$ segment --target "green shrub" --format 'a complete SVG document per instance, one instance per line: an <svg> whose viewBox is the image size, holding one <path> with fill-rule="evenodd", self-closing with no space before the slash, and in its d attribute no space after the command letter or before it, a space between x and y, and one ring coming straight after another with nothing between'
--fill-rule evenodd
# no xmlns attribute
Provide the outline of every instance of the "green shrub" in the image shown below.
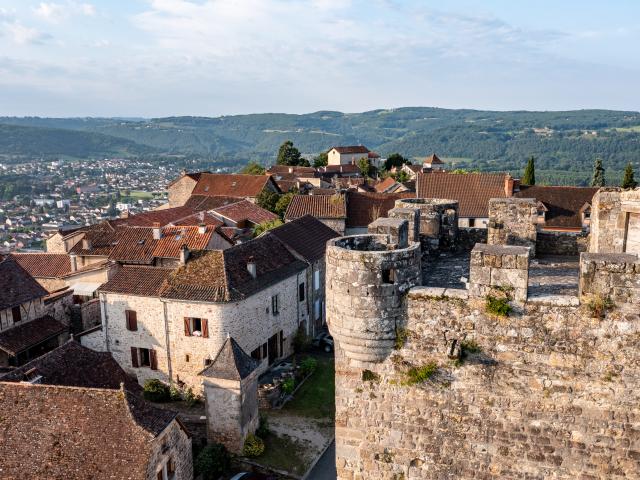
<svg viewBox="0 0 640 480"><path fill-rule="evenodd" d="M305 376L312 374L316 371L318 363L316 359L312 357L308 357L300 363L300 367L303 374Z"/></svg>
<svg viewBox="0 0 640 480"><path fill-rule="evenodd" d="M370 370L364 370L362 372L362 379L363 381L372 382L376 382L376 383L380 381L380 375Z"/></svg>
<svg viewBox="0 0 640 480"><path fill-rule="evenodd" d="M473 340L467 340L469 341L465 341L461 342L461 347L462 357L466 354L475 354L480 353L482 352L482 348Z"/></svg>
<svg viewBox="0 0 640 480"><path fill-rule="evenodd" d="M244 443L243 451L243 455L249 457L258 457L264 453L265 447L263 440L259 437L253 434L249 434Z"/></svg>
<svg viewBox="0 0 640 480"><path fill-rule="evenodd" d="M588 299L587 306L595 318L603 318L607 310L613 307L614 305L613 301L608 296L604 296L600 294L594 294Z"/></svg>
<svg viewBox="0 0 640 480"><path fill-rule="evenodd" d="M486 311L491 314L501 317L507 317L512 310L507 298L497 297L490 295L486 297Z"/></svg>
<svg viewBox="0 0 640 480"><path fill-rule="evenodd" d="M396 337L394 345L394 349L398 350L404 347L409 337L410 332L406 329L401 328L397 328L396 331Z"/></svg>
<svg viewBox="0 0 640 480"><path fill-rule="evenodd" d="M183 398L186 404L186 406L190 408L197 404L200 400L198 396L194 393L192 388L190 386L183 394Z"/></svg>
<svg viewBox="0 0 640 480"><path fill-rule="evenodd" d="M256 431L256 435L261 438L264 439L269 435L270 431L270 429L268 423L268 419L265 415L261 414L260 417L259 421L259 425Z"/></svg>
<svg viewBox="0 0 640 480"><path fill-rule="evenodd" d="M230 467L230 456L224 445L216 443L205 446L200 452L196 458L194 465L196 476L201 474L204 480L216 480L221 476L227 473Z"/></svg>
<svg viewBox="0 0 640 480"><path fill-rule="evenodd" d="M152 402L166 402L170 400L170 390L168 385L157 379L150 379L145 382L143 389L143 394L145 399Z"/></svg>
<svg viewBox="0 0 640 480"><path fill-rule="evenodd" d="M292 394L295 388L295 380L292 378L287 378L282 384L282 391L286 394Z"/></svg>
<svg viewBox="0 0 640 480"><path fill-rule="evenodd" d="M295 353L300 353L304 352L308 350L311 344L311 340L302 327L299 327L292 341L293 348Z"/></svg>
<svg viewBox="0 0 640 480"><path fill-rule="evenodd" d="M182 392L179 388L172 384L170 388L170 400L173 401L178 401L182 400Z"/></svg>
<svg viewBox="0 0 640 480"><path fill-rule="evenodd" d="M438 370L438 366L435 362L431 362L424 365L417 367L411 367L405 374L405 379L403 383L405 385L414 385L422 383L428 380L434 376Z"/></svg>

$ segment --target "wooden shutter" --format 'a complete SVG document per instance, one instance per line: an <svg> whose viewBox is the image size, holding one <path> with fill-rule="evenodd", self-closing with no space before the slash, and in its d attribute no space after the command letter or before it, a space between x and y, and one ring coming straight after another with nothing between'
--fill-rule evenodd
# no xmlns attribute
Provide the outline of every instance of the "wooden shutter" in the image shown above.
<svg viewBox="0 0 640 480"><path fill-rule="evenodd" d="M161 468L161 470L157 472L157 480L163 480L163 471Z"/></svg>
<svg viewBox="0 0 640 480"><path fill-rule="evenodd" d="M184 326L185 336L191 336L190 327L190 318L188 317L184 317Z"/></svg>
<svg viewBox="0 0 640 480"><path fill-rule="evenodd" d="M208 320L206 319L201 319L201 326L202 332L201 330L202 336L203 338L207 338L209 337L208 332Z"/></svg>
<svg viewBox="0 0 640 480"><path fill-rule="evenodd" d="M158 369L157 360L157 352L154 350L150 350L150 367L152 370L156 370Z"/></svg>
<svg viewBox="0 0 640 480"><path fill-rule="evenodd" d="M139 367L138 353L138 349L135 347L131 347L131 354L132 366L135 368Z"/></svg>
<svg viewBox="0 0 640 480"><path fill-rule="evenodd" d="M126 325L128 330L133 331L137 331L137 312L132 310L127 310L125 311L126 317Z"/></svg>

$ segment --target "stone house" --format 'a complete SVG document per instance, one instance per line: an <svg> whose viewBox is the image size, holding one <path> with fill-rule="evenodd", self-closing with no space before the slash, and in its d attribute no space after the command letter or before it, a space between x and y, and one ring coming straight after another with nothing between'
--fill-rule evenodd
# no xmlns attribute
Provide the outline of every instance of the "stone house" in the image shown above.
<svg viewBox="0 0 640 480"><path fill-rule="evenodd" d="M311 215L333 230L341 234L345 233L346 209L346 196L342 194L334 195L295 195L292 199L284 215L285 222L289 222L307 215Z"/></svg>
<svg viewBox="0 0 640 480"><path fill-rule="evenodd" d="M330 148L327 155L328 157L328 165L345 165L357 163L362 158L369 158L369 149L361 145L357 146L338 146Z"/></svg>
<svg viewBox="0 0 640 480"><path fill-rule="evenodd" d="M187 384L199 390L201 385L199 374L214 358L228 335L233 336L245 351L260 362L260 371L292 352L292 340L300 325L306 323L309 315L303 300L299 300L298 292L306 277L307 264L294 256L277 237L268 232L261 237L222 251L201 251L184 254L185 263L177 268L124 265L99 291L102 304L102 329L81 337L82 343L109 351L124 369L137 377L140 383L150 378Z"/></svg>
<svg viewBox="0 0 640 480"><path fill-rule="evenodd" d="M0 378L0 407L13 413L2 420L4 433L0 448L3 478L56 478L75 479L98 478L122 478L148 480L189 480L193 478L193 466L190 436L173 411L152 407L141 398L141 388L129 378L108 353L98 352L82 347L76 341L71 341ZM23 448L28 438L29 448Z"/></svg>
<svg viewBox="0 0 640 480"><path fill-rule="evenodd" d="M48 300L49 292L45 289L18 264L11 254L0 258L0 367L18 366L56 347L68 337L68 320L63 303L68 297L64 297Z"/></svg>

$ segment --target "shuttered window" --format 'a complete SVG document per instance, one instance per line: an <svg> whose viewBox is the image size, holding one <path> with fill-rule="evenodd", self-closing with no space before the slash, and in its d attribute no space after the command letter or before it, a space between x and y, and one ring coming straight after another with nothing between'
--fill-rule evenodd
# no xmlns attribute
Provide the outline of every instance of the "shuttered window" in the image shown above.
<svg viewBox="0 0 640 480"><path fill-rule="evenodd" d="M136 347L131 347L131 357L132 367L136 368L139 367L139 363L138 350Z"/></svg>
<svg viewBox="0 0 640 480"><path fill-rule="evenodd" d="M197 336L205 338L209 338L208 325L208 321L207 319L191 317L184 317L184 326L185 336Z"/></svg>
<svg viewBox="0 0 640 480"><path fill-rule="evenodd" d="M273 296L272 295L271 301L272 299L272 314L274 315L278 315L279 313L278 295L277 294Z"/></svg>
<svg viewBox="0 0 640 480"><path fill-rule="evenodd" d="M137 331L137 315L136 311L130 310L125 310L126 326L127 330L132 331Z"/></svg>
<svg viewBox="0 0 640 480"><path fill-rule="evenodd" d="M20 306L16 306L18 307L14 307L11 309L13 321L15 323L20 322L22 318L21 317L21 313Z"/></svg>
<svg viewBox="0 0 640 480"><path fill-rule="evenodd" d="M158 369L157 358L157 353L155 350L151 350L149 351L150 357L150 367L152 370L156 370Z"/></svg>

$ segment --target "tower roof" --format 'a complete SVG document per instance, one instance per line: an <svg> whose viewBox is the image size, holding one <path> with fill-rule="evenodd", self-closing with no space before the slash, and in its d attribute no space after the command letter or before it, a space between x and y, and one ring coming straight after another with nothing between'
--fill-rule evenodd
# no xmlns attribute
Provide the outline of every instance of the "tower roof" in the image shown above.
<svg viewBox="0 0 640 480"><path fill-rule="evenodd" d="M232 337L228 337L212 363L199 374L206 377L240 381L248 376L259 366L259 362L247 355L244 351Z"/></svg>

